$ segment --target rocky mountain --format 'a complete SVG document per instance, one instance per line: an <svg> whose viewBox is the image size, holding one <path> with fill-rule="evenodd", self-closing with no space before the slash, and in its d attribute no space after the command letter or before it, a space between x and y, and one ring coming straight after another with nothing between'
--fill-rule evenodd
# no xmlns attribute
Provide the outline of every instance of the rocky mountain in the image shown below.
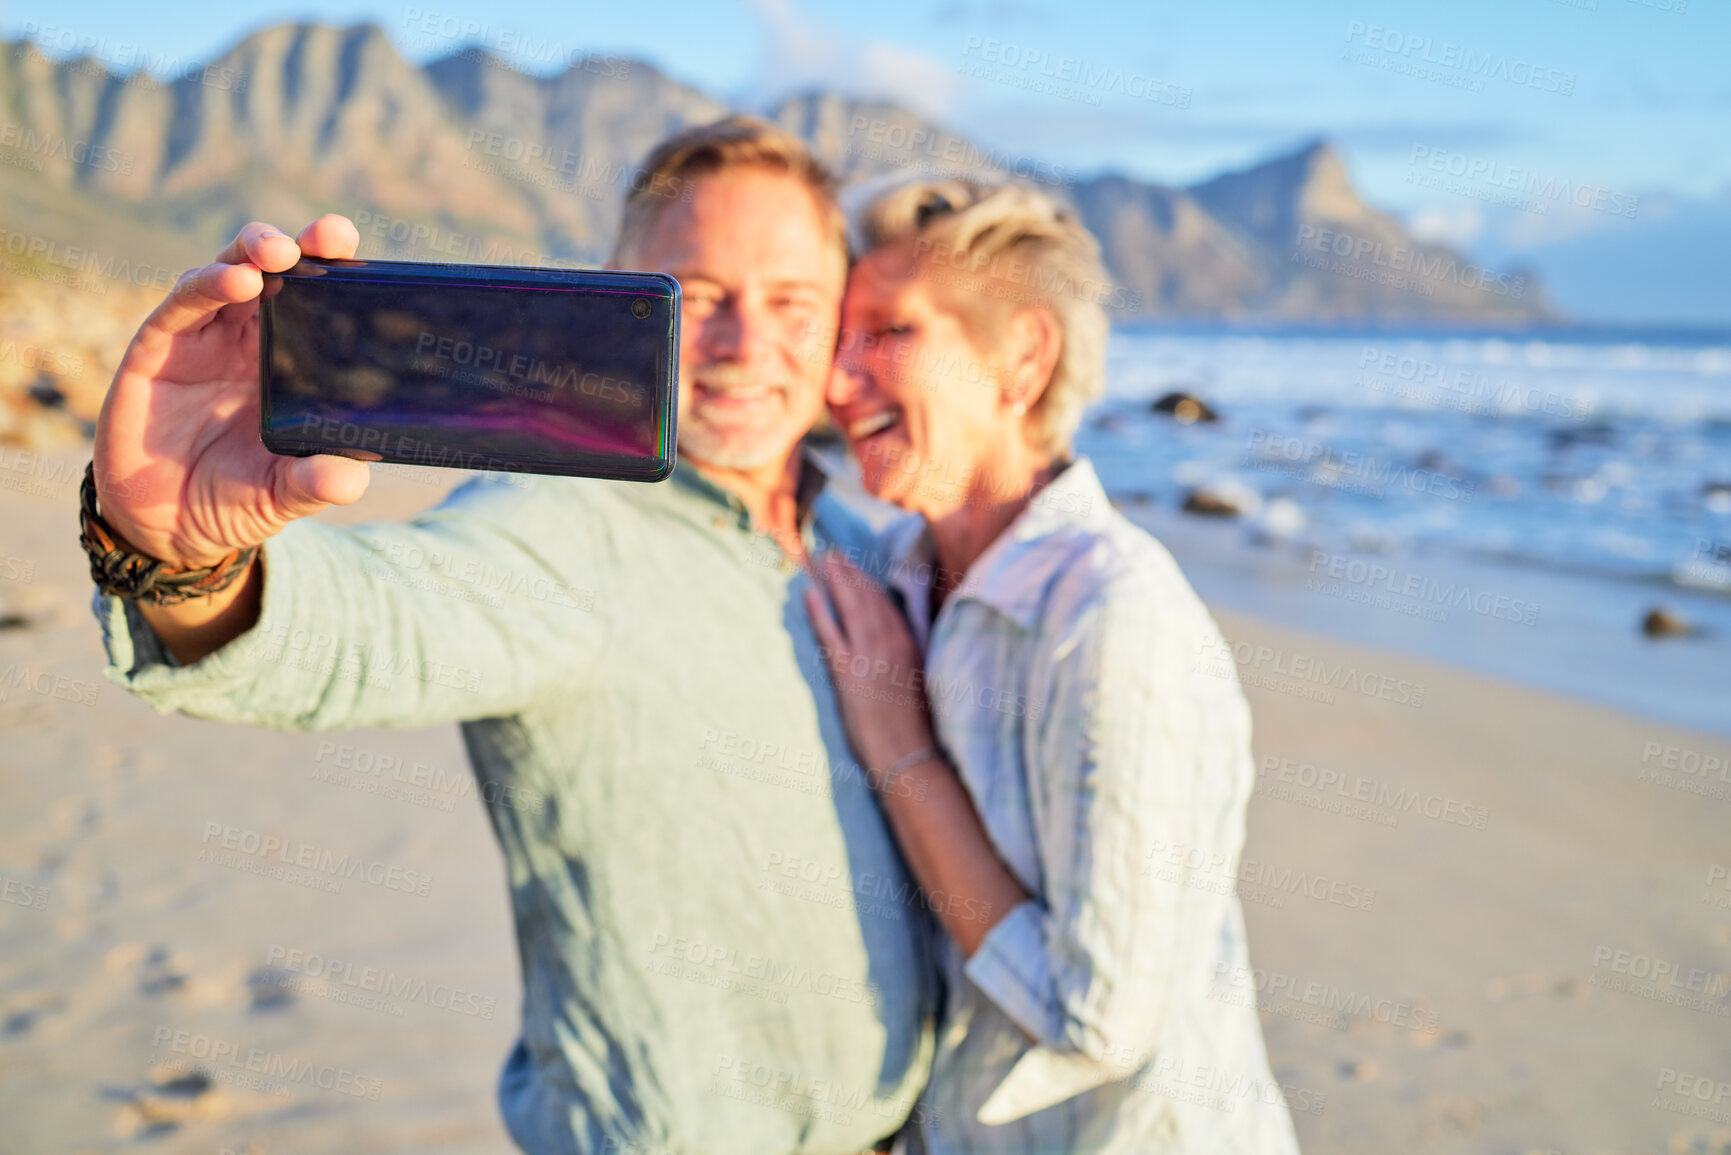
<svg viewBox="0 0 1731 1155"><path fill-rule="evenodd" d="M601 77L577 64L561 76L541 80L515 73L490 56L464 51L421 70L404 60L382 31L369 25L343 29L304 24L269 27L244 40L198 75L164 84L144 73L115 77L93 61L52 62L28 44L10 44L0 56L0 112L15 129L0 141L13 155L1 178L9 186L36 184L55 188L54 202L97 200L121 218L183 235L200 254L251 218L299 221L332 210L359 220L372 248L424 259L534 261L594 259L606 245L629 164L670 128L717 115L721 106L639 64L623 76ZM33 229L56 232L54 219L29 220Z"/></svg>
<svg viewBox="0 0 1731 1155"><path fill-rule="evenodd" d="M1265 266L1278 264L1278 249L1266 254L1254 238L1242 236L1206 210L1193 196L1182 190L1151 185L1114 175L1082 183L1072 194L1084 221L1101 241L1108 267L1120 284L1133 293L1150 315L1174 317L1236 317L1252 310L1252 303L1266 296L1270 278Z"/></svg>
<svg viewBox="0 0 1731 1155"><path fill-rule="evenodd" d="M115 277L116 265L180 268L204 258L249 218L292 225L325 211L343 212L361 224L364 255L497 263L595 262L603 258L637 162L669 130L721 116L727 106L643 63L608 57L582 58L557 75L527 76L483 49L465 49L420 68L405 60L380 28L300 24L264 27L200 70L163 82L144 73L118 76L93 59L53 61L24 41L0 49L0 194L7 204L6 249L65 264L68 247L81 249L82 275ZM1096 234L1135 318L1519 323L1549 316L1541 288L1527 279L1479 270L1445 248L1416 244L1395 220L1361 202L1338 155L1325 143L1183 190L1112 175L1086 177L1040 160L986 148L894 105L813 92L767 110L851 181L907 168L930 175L1013 175L1070 200Z"/></svg>
<svg viewBox="0 0 1731 1155"><path fill-rule="evenodd" d="M1167 319L1517 323L1552 316L1541 287L1530 274L1485 271L1449 249L1416 243L1395 219L1364 204L1353 188L1341 157L1323 140L1290 154L1183 190L1112 175L1085 177L1037 159L987 149L888 102L852 101L830 94L812 94L784 102L771 117L802 136L826 162L850 181L906 169L936 178L982 176L1018 178L1070 201L1101 242L1108 268L1133 304L1130 315Z"/></svg>

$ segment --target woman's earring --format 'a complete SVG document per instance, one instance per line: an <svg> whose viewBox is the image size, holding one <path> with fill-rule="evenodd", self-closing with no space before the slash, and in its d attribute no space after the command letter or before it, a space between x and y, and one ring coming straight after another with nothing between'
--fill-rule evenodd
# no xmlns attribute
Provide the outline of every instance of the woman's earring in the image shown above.
<svg viewBox="0 0 1731 1155"><path fill-rule="evenodd" d="M1017 416L1022 416L1026 414L1027 410L1025 403L1020 400L1016 400L1012 406L1012 412Z"/></svg>

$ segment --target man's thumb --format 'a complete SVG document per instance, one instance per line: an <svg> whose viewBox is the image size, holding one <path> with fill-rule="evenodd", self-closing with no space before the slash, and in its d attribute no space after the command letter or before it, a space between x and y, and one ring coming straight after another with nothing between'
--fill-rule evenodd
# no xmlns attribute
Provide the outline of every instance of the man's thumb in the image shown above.
<svg viewBox="0 0 1731 1155"><path fill-rule="evenodd" d="M329 505L348 505L356 501L366 492L370 479L370 469L365 462L334 455L320 454L291 460L282 474L281 489L278 495L279 505L290 518L306 517Z"/></svg>

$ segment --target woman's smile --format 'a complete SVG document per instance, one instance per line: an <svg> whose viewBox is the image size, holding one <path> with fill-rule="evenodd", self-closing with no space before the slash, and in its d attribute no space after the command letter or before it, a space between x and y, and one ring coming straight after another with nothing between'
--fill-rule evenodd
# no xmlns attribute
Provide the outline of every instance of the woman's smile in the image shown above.
<svg viewBox="0 0 1731 1155"><path fill-rule="evenodd" d="M890 407L868 415L851 419L847 427L846 434L857 450L859 446L876 436L900 425L903 419L903 412L898 408Z"/></svg>

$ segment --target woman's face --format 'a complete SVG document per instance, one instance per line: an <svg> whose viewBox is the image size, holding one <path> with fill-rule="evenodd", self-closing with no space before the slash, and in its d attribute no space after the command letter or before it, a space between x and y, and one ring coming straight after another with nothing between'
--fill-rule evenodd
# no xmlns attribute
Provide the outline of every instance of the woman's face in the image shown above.
<svg viewBox="0 0 1731 1155"><path fill-rule="evenodd" d="M875 496L934 518L954 511L972 499L990 499L977 491L985 467L1023 436L1024 418L1013 411L1015 370L1002 343L976 344L959 313L949 304L942 278L965 275L927 268L916 262L910 241L877 249L858 262L850 276L842 306L841 329L828 395L831 414L859 460L865 485Z"/></svg>

